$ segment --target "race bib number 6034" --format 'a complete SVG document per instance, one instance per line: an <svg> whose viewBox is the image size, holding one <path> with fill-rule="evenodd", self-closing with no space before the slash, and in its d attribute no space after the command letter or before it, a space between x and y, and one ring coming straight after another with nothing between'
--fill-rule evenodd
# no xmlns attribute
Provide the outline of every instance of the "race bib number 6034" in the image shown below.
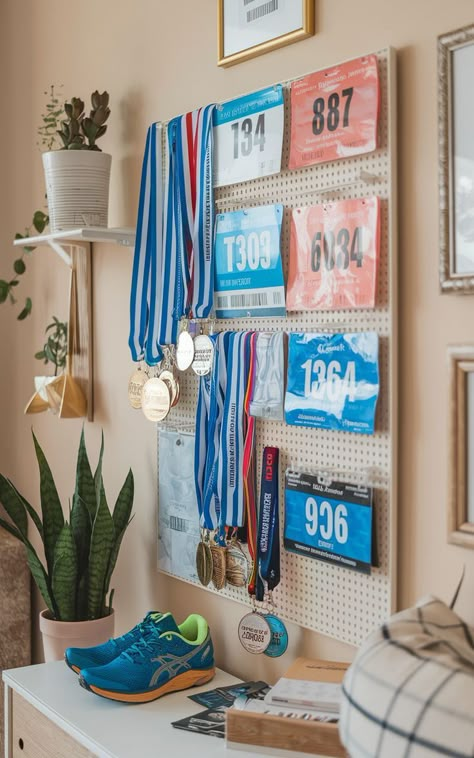
<svg viewBox="0 0 474 758"><path fill-rule="evenodd" d="M347 62L335 67L311 74L293 83L291 87L291 139L289 169L350 157L375 150L377 146L377 136L380 93L377 60L375 54Z"/></svg>

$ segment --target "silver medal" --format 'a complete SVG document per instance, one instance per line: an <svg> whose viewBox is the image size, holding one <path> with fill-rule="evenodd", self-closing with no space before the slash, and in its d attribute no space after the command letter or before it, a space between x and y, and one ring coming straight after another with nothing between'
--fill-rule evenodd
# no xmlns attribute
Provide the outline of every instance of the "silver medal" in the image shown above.
<svg viewBox="0 0 474 758"><path fill-rule="evenodd" d="M238 631L239 640L246 651L252 654L260 654L265 652L269 645L271 640L271 631L270 626L264 616L256 612L252 612L245 615L241 620L239 624Z"/></svg>
<svg viewBox="0 0 474 758"><path fill-rule="evenodd" d="M194 340L194 358L192 364L193 371L199 376L204 376L210 373L213 364L214 350L213 342L208 335L200 334Z"/></svg>
<svg viewBox="0 0 474 758"><path fill-rule="evenodd" d="M175 360L178 370L185 371L192 365L194 357L195 349L193 338L188 331L184 330L179 334L177 344Z"/></svg>

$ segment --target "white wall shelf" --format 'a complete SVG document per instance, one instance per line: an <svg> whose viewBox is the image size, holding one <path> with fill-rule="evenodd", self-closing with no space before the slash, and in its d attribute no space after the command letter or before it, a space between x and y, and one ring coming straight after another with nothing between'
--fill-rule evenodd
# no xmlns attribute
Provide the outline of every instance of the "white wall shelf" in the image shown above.
<svg viewBox="0 0 474 758"><path fill-rule="evenodd" d="M31 245L36 246L46 245L52 248L62 259L67 265L71 265L71 258L69 254L61 243L62 242L69 245L75 242L109 242L124 246L133 246L135 242L135 229L126 227L122 228L107 228L91 226L45 234L14 240L13 245L22 247Z"/></svg>

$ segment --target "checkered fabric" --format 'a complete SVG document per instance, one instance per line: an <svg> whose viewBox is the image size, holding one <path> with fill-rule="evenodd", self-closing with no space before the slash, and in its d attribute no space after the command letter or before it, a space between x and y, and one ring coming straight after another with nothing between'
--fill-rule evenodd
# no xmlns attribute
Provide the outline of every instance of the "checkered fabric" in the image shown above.
<svg viewBox="0 0 474 758"><path fill-rule="evenodd" d="M344 678L342 706L339 727L341 741L352 758L371 758L378 755L384 758L420 758L438 756L452 756L466 758L474 756L474 631L447 606L435 597L428 597L417 605L393 616L365 641Z"/></svg>

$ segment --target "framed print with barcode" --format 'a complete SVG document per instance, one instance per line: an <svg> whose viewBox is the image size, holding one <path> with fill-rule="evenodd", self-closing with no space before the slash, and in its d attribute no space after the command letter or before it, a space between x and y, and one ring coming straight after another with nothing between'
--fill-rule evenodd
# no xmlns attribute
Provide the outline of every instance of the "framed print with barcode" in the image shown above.
<svg viewBox="0 0 474 758"><path fill-rule="evenodd" d="M314 0L218 0L218 66L229 66L313 35L314 31Z"/></svg>

